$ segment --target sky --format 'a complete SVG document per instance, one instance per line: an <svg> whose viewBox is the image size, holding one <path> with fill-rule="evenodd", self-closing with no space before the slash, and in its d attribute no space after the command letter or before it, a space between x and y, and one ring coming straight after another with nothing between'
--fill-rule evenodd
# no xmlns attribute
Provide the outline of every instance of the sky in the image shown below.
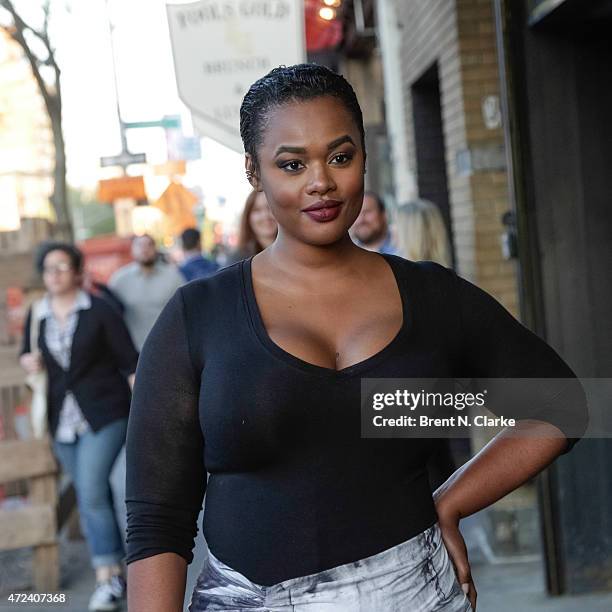
<svg viewBox="0 0 612 612"><path fill-rule="evenodd" d="M164 0L108 0L108 13L106 0L72 0L70 13L58 12L53 33L62 75L64 127L68 159L68 179L71 185L94 190L97 181L110 175L117 170L99 168L99 157L119 154L121 146L117 116L108 16L109 11L114 25L114 37L119 97L123 119L128 122L160 119L165 115L181 115L185 132L192 133L190 113L178 97ZM225 198L225 211L239 211L250 188L244 176L243 156L205 137L202 141L202 161L191 163L185 185L201 187L208 206ZM128 130L128 146L133 153L146 152L150 163L164 162L166 150L164 132L159 128ZM135 173L139 169L135 165L128 172Z"/></svg>

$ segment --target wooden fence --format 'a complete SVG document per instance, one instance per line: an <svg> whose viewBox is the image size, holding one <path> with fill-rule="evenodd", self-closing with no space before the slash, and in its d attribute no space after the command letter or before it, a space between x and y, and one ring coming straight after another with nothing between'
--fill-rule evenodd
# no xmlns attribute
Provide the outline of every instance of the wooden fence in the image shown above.
<svg viewBox="0 0 612 612"><path fill-rule="evenodd" d="M16 346L6 344L11 340L7 331L5 293L6 287L35 287L37 283L33 267L33 253L36 245L50 236L50 223L41 219L22 219L21 228L15 232L0 232L0 326L0 488L4 496L25 501L12 508L0 509L0 551L29 547L33 549L33 586L39 592L53 592L59 589L59 562L58 533L70 517L73 533L78 532L78 516L75 511L76 497L72 485L58 490L58 467L54 458L49 440L20 439L17 418L28 418L24 409L28 403L29 395L24 383L24 374L18 364Z"/></svg>
<svg viewBox="0 0 612 612"><path fill-rule="evenodd" d="M74 519L76 500L72 486L67 487L60 493L58 489L58 467L52 452L49 439L17 439L17 428L15 424L15 410L27 400L27 393L23 381L23 374L18 366L5 359L0 374L0 415L3 437L0 441L0 485L10 495L27 496L24 504L17 508L0 510L0 551L29 547L33 547L33 587L40 592L56 592L59 587L59 559L58 536L60 530L72 514Z"/></svg>
<svg viewBox="0 0 612 612"><path fill-rule="evenodd" d="M29 492L27 504L20 508L0 511L0 550L9 550L27 547L33 547L34 552L33 565L34 586L37 591L52 592L59 589L59 556L57 536L57 467L47 439L22 441L18 440L0 442L0 485L20 480L26 480Z"/></svg>

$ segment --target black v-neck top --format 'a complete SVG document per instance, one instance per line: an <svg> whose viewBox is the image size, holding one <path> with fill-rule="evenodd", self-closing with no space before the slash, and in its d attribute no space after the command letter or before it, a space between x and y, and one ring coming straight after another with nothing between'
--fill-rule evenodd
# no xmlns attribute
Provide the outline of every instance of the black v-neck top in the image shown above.
<svg viewBox="0 0 612 612"><path fill-rule="evenodd" d="M571 370L547 344L520 324L492 297L447 269L432 263L414 263L392 255L384 255L396 278L403 305L403 324L395 337L381 352L339 371L305 362L276 345L266 332L253 291L250 259L180 288L164 309L143 347L138 366L128 432L127 457L128 563L164 552L175 552L191 562L197 518L205 491L204 533L212 554L259 585L267 585L316 572L373 555L410 538L432 525L437 519L425 465L435 440L361 438L360 378L514 377L575 378ZM568 413L586 424L588 411L578 382L573 393L541 398L544 419L564 431ZM566 453L577 440L568 438Z"/></svg>
<svg viewBox="0 0 612 612"><path fill-rule="evenodd" d="M252 279L251 265L252 257L245 260L241 272L243 287L243 294L252 328L260 342L270 353L292 366L315 375L338 377L350 375L355 376L362 372L366 372L382 360L386 359L389 354L396 350L399 345L406 342L411 324L411 310L408 304L408 292L402 289L406 283L407 279L403 277L400 270L394 265L390 266L392 270L400 293L402 305L402 324L395 336L383 349L371 356L357 363L338 370L309 363L291 354L283 349L272 340L265 328L255 296Z"/></svg>

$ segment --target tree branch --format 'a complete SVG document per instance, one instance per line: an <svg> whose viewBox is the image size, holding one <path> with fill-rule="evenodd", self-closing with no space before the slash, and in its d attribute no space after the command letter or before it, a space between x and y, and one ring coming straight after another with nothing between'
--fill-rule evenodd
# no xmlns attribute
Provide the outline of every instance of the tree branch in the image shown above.
<svg viewBox="0 0 612 612"><path fill-rule="evenodd" d="M25 21L19 14L14 7L11 0L0 0L0 6L4 8L10 14L13 19L15 28L19 29L22 32L29 31L42 40L41 34L34 28L27 23Z"/></svg>
<svg viewBox="0 0 612 612"><path fill-rule="evenodd" d="M43 9L44 18L42 32L46 35L48 34L48 30L50 11L50 0L46 0L43 5L42 11Z"/></svg>
<svg viewBox="0 0 612 612"><path fill-rule="evenodd" d="M25 22L14 7L12 0L0 0L0 7L7 11L12 18L13 23L9 25L0 25L21 48L30 65L34 79L42 96L50 122L55 150L55 165L53 173L54 181L53 192L50 198L57 217L56 231L65 239L72 239L72 229L66 193L66 154L61 122L62 114L62 105L60 75L60 69L55 59L55 53L50 41L48 29L49 25L51 0L45 0L42 7L44 16L43 20L42 31L38 31ZM26 39L26 33L30 33L43 43L47 56L43 59L37 55ZM42 66L51 66L54 71L54 83L48 85L41 72Z"/></svg>
<svg viewBox="0 0 612 612"><path fill-rule="evenodd" d="M44 16L43 27L40 31L28 24L19 14L15 8L11 0L0 0L0 6L9 12L13 19L15 28L19 29L22 33L29 32L40 40L43 44L49 57L45 60L35 58L41 63L47 63L57 69L54 54L54 50L50 42L48 31L51 1L47 0L44 4L43 9Z"/></svg>
<svg viewBox="0 0 612 612"><path fill-rule="evenodd" d="M51 0L46 0L43 6L44 20L41 32L34 32L42 41L48 53L48 58L46 62L48 65L52 66L56 74L56 77L59 83L60 70L55 60L55 50L51 44L48 31L49 23Z"/></svg>
<svg viewBox="0 0 612 612"><path fill-rule="evenodd" d="M42 95L49 114L56 114L61 108L60 86L59 82L60 76L60 70L55 60L54 52L48 36L48 25L50 10L50 0L46 0L43 10L45 15L44 20L43 31L39 32L27 23L18 13L11 0L0 0L0 6L9 12L13 20L13 28L2 26L9 34L22 48L30 64L35 79ZM43 42L48 55L45 61L36 56L25 38L25 31L30 32ZM43 63L53 67L55 75L55 92L50 91L40 72L40 67Z"/></svg>

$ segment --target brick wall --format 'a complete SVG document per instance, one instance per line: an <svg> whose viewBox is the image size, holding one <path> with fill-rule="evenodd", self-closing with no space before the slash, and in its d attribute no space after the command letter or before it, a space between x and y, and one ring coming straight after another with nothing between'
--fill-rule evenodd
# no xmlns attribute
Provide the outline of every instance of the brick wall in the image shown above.
<svg viewBox="0 0 612 612"><path fill-rule="evenodd" d="M415 135L427 132L428 126L420 123L428 113L414 112L413 102L420 103L415 94L424 74L437 66L443 132L444 136L448 195L457 271L491 293L516 315L518 303L515 264L503 260L500 247L501 216L509 207L506 173L503 160L503 128L488 129L483 119L482 106L485 96L499 96L499 88L493 8L491 0L395 0L397 13L404 34L401 54L407 123L406 128L411 166L416 169L418 183L424 184L424 178L419 176L418 159L427 156L427 140ZM417 140L420 148L417 155Z"/></svg>

